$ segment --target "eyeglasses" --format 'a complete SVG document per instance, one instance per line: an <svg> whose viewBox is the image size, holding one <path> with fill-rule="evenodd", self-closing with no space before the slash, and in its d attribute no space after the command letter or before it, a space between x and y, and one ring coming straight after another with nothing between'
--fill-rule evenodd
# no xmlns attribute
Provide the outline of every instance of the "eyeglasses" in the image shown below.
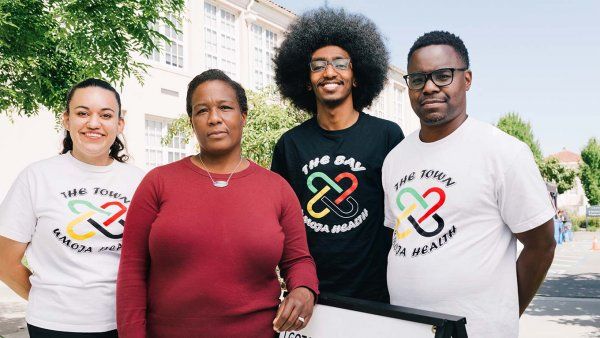
<svg viewBox="0 0 600 338"><path fill-rule="evenodd" d="M469 68L443 68L427 73L414 73L403 76L410 90L419 90L423 89L428 80L431 79L434 84L439 87L449 86L453 81L453 76L456 71L465 71Z"/></svg>
<svg viewBox="0 0 600 338"><path fill-rule="evenodd" d="M310 68L312 72L320 72L325 70L330 63L336 70L347 70L350 66L351 59L347 58L340 58L329 61L327 60L314 60L309 63Z"/></svg>

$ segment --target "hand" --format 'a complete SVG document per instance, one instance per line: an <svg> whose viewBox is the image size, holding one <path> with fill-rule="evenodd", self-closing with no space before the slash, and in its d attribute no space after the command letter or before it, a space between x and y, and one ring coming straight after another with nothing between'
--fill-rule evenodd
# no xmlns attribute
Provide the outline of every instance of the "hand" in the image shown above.
<svg viewBox="0 0 600 338"><path fill-rule="evenodd" d="M280 305L276 316L273 322L273 328L276 332L287 331L297 331L306 327L312 315L315 299L313 292L309 289L305 287L298 287L290 292ZM304 321L298 319L303 317Z"/></svg>

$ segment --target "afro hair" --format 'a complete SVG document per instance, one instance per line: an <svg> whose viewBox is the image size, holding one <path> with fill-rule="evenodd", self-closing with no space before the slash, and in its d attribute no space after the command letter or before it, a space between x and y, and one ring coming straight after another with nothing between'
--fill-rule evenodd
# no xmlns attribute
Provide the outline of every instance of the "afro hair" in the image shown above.
<svg viewBox="0 0 600 338"><path fill-rule="evenodd" d="M417 39L409 50L407 60L409 63L411 57L416 50L425 47L432 45L447 45L453 47L458 54L461 59L465 64L466 69L470 67L468 51L462 40L458 36L453 34L446 31L432 31L427 33L426 33Z"/></svg>
<svg viewBox="0 0 600 338"><path fill-rule="evenodd" d="M313 91L307 90L307 86L310 82L310 70L309 65L313 52L322 47L330 45L335 45L345 50L350 55L354 77L357 85L352 91L353 102L354 108L358 111L369 106L383 88L387 75L389 59L389 54L382 37L374 23L363 15L348 13L344 10L322 7L305 13L291 24L283 42L274 57L275 71L275 81L282 95L290 99L295 106L316 115L316 99Z"/></svg>

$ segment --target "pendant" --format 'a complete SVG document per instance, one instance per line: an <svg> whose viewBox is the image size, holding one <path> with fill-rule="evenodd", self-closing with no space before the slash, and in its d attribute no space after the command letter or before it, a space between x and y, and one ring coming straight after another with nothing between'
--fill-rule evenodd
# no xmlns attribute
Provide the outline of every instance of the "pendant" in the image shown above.
<svg viewBox="0 0 600 338"><path fill-rule="evenodd" d="M214 181L213 184L216 187L221 188L226 187L228 186L228 182L224 181Z"/></svg>

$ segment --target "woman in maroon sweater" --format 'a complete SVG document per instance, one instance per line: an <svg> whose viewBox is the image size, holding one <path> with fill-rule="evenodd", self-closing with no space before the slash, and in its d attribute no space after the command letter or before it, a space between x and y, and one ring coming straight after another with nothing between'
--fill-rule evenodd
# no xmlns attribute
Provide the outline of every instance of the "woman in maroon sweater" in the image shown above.
<svg viewBox="0 0 600 338"><path fill-rule="evenodd" d="M318 291L318 283L314 262L308 251L300 204L285 179L241 157L241 137L247 114L247 101L243 88L219 70L208 70L192 80L189 85L186 104L191 123L201 148L200 154L154 169L147 174L135 194L128 211L117 285L117 324L120 337L273 337L276 331L301 329L308 323ZM275 273L278 264L285 279L289 294L278 309L280 289Z"/></svg>

